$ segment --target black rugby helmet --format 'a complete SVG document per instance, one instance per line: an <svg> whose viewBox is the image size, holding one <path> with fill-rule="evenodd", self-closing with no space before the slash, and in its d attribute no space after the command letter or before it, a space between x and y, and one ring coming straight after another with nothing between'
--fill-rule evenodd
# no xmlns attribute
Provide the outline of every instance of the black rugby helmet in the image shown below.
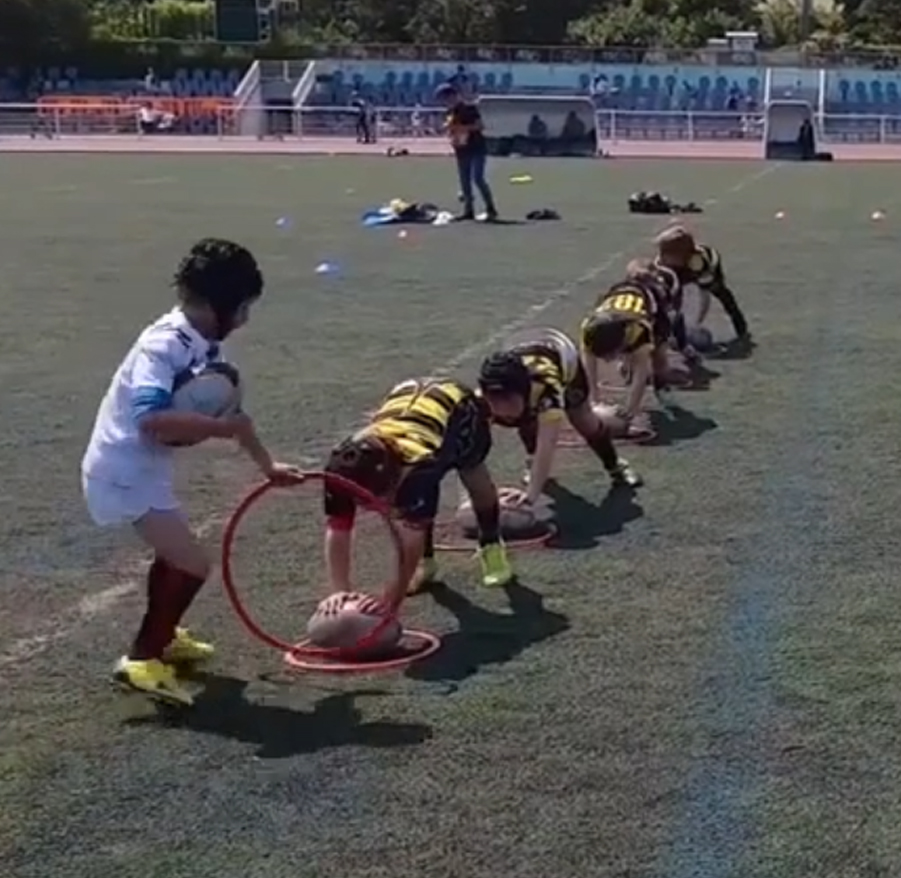
<svg viewBox="0 0 901 878"><path fill-rule="evenodd" d="M582 327L582 340L584 348L596 357L605 358L613 356L624 347L626 339L627 321L623 316L613 312L599 311L585 320Z"/></svg>
<svg viewBox="0 0 901 878"><path fill-rule="evenodd" d="M516 395L525 397L529 395L531 387L531 377L527 367L520 356L512 351L500 351L489 355L481 365L478 382L480 388L484 394L495 394Z"/></svg>
<svg viewBox="0 0 901 878"><path fill-rule="evenodd" d="M197 242L179 264L174 281L184 301L200 302L208 305L216 315L219 325L219 335L224 338L231 330L235 315L242 306L261 297L263 290L263 276L253 255L244 247L229 240L214 238L206 238Z"/></svg>
<svg viewBox="0 0 901 878"><path fill-rule="evenodd" d="M358 434L343 441L331 452L326 468L327 472L340 476L358 485L376 497L384 497L395 487L400 479L402 466L397 456L387 444L378 437L364 434Z"/></svg>

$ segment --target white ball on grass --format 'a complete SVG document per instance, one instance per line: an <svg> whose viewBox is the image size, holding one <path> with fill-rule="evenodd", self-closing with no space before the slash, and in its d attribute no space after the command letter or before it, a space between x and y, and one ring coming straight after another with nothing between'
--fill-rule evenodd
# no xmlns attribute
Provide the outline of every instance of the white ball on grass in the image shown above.
<svg viewBox="0 0 901 878"><path fill-rule="evenodd" d="M355 592L337 592L322 600L307 624L307 634L312 644L320 648L353 650L385 622L385 614L382 604L373 597ZM382 652L396 646L402 637L402 627L396 618L382 628L373 642L367 644L361 655Z"/></svg>
<svg viewBox="0 0 901 878"><path fill-rule="evenodd" d="M228 363L214 363L206 366L198 372L188 373L182 378L176 381L172 396L172 406L175 411L196 413L216 418L230 417L240 411L242 399L242 387L238 370Z"/></svg>

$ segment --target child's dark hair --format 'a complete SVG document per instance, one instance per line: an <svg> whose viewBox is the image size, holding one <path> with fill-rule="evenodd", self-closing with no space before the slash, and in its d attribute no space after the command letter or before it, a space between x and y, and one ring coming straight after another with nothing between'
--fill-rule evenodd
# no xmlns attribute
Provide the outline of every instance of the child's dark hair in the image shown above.
<svg viewBox="0 0 901 878"><path fill-rule="evenodd" d="M263 290L263 276L254 257L247 248L231 241L215 238L206 238L197 242L179 264L174 280L182 301L188 303L195 302L208 304L217 310L234 310L242 304L260 298Z"/></svg>
<svg viewBox="0 0 901 878"><path fill-rule="evenodd" d="M457 86L449 82L442 83L436 90L435 93L436 98L441 99L447 99L452 97L457 98L461 96L461 92Z"/></svg>

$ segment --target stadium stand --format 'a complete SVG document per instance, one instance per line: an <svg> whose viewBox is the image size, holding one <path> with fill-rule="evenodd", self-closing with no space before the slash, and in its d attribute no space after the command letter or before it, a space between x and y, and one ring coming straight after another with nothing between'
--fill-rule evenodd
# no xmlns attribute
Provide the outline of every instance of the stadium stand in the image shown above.
<svg viewBox="0 0 901 878"><path fill-rule="evenodd" d="M462 77L473 94L510 94L565 95L594 93L597 105L605 108L641 111L698 110L726 110L735 99L760 100L764 71L757 68L665 68L607 65L590 69L582 65L562 65L546 66L517 63L505 65L477 64L457 70L425 65L419 70L405 69L382 62L339 65L323 61L317 63L317 85L311 96L311 105L344 105L355 92L379 106L404 107L431 104L436 86L453 77Z"/></svg>
<svg viewBox="0 0 901 878"><path fill-rule="evenodd" d="M472 95L591 95L600 115L618 113L617 136L622 139L672 139L685 135L684 113L694 113L691 136L701 138L744 136L746 117L758 114L768 99L806 99L822 121L823 132L832 139L862 141L901 134L901 75L898 71L857 68L824 71L808 68L773 68L742 66L661 65L480 63L457 67L432 63L409 64L380 61L316 62L316 83L304 105L311 107L346 106L355 94L381 108L429 107L436 87L447 79L463 77Z"/></svg>
<svg viewBox="0 0 901 878"><path fill-rule="evenodd" d="M14 68L7 69L0 79L0 98L4 103L35 102L39 108L36 114L22 111L19 122L23 132L53 134L123 133L136 131L139 108L144 107L173 118L172 132L178 133L214 135L220 131L223 119L232 105L232 97L242 76L240 70L196 69L178 69L170 79L157 79L150 70L144 78L108 79L99 80L80 77L78 69L51 68L34 71L26 77ZM7 109L4 115L4 129L10 133L14 129L14 114Z"/></svg>
<svg viewBox="0 0 901 878"><path fill-rule="evenodd" d="M255 103L274 111L257 114L268 131L291 132L293 111L301 110L302 128L307 134L353 134L355 115L349 105L360 100L378 109L383 130L430 135L440 133L442 114L433 106L436 87L449 79L456 79L473 95L590 96L599 114L599 134L611 137L614 116L617 137L649 139L744 137L746 119L760 115L768 99L808 100L827 139L854 141L901 138L901 74L895 69L848 68L831 70L699 65L474 62L465 66L447 62L367 60L321 60L314 62L275 62L291 74L274 73L250 99L237 88L248 75L240 70L180 69L170 79L141 79L95 80L82 77L75 68L39 70L25 77L13 68L0 74L0 98L4 103L41 100L44 107L113 97L121 101L112 118L130 118L136 102L149 102L153 109L176 116L179 133L221 134L223 115L233 97L239 110ZM241 124L232 130L255 131ZM693 116L687 132L686 113Z"/></svg>
<svg viewBox="0 0 901 878"><path fill-rule="evenodd" d="M232 96L244 72L234 69L226 71L215 69L178 69L170 79L159 79L151 76L152 84L149 88L147 78L106 79L98 80L80 77L78 69L70 67L66 69L52 68L36 71L28 82L27 90L43 95L73 95L80 96L103 95L117 95L125 97L154 95L177 98L206 97L228 97Z"/></svg>

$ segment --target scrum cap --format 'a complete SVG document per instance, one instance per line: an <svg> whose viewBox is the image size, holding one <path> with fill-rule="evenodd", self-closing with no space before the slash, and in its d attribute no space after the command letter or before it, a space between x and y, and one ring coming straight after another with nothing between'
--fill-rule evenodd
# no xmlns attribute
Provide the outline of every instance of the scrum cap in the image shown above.
<svg viewBox="0 0 901 878"><path fill-rule="evenodd" d="M664 230L656 236L655 243L659 252L664 253L685 254L695 249L695 242L693 236L684 226L678 225L674 225Z"/></svg>
<svg viewBox="0 0 901 878"><path fill-rule="evenodd" d="M506 394L527 396L531 387L531 377L529 371L519 355L512 351L501 351L490 355L483 361L480 370L478 384L483 393L490 394Z"/></svg>
<svg viewBox="0 0 901 878"><path fill-rule="evenodd" d="M612 356L624 347L626 339L626 321L624 316L611 311L599 311L594 314L583 323L582 332L582 340L584 348L596 357L605 358Z"/></svg>
<svg viewBox="0 0 901 878"><path fill-rule="evenodd" d="M398 483L401 473L401 464L387 443L377 437L368 434L364 431L341 442L331 453L327 465L327 471L343 477L365 489L377 497L383 497Z"/></svg>

